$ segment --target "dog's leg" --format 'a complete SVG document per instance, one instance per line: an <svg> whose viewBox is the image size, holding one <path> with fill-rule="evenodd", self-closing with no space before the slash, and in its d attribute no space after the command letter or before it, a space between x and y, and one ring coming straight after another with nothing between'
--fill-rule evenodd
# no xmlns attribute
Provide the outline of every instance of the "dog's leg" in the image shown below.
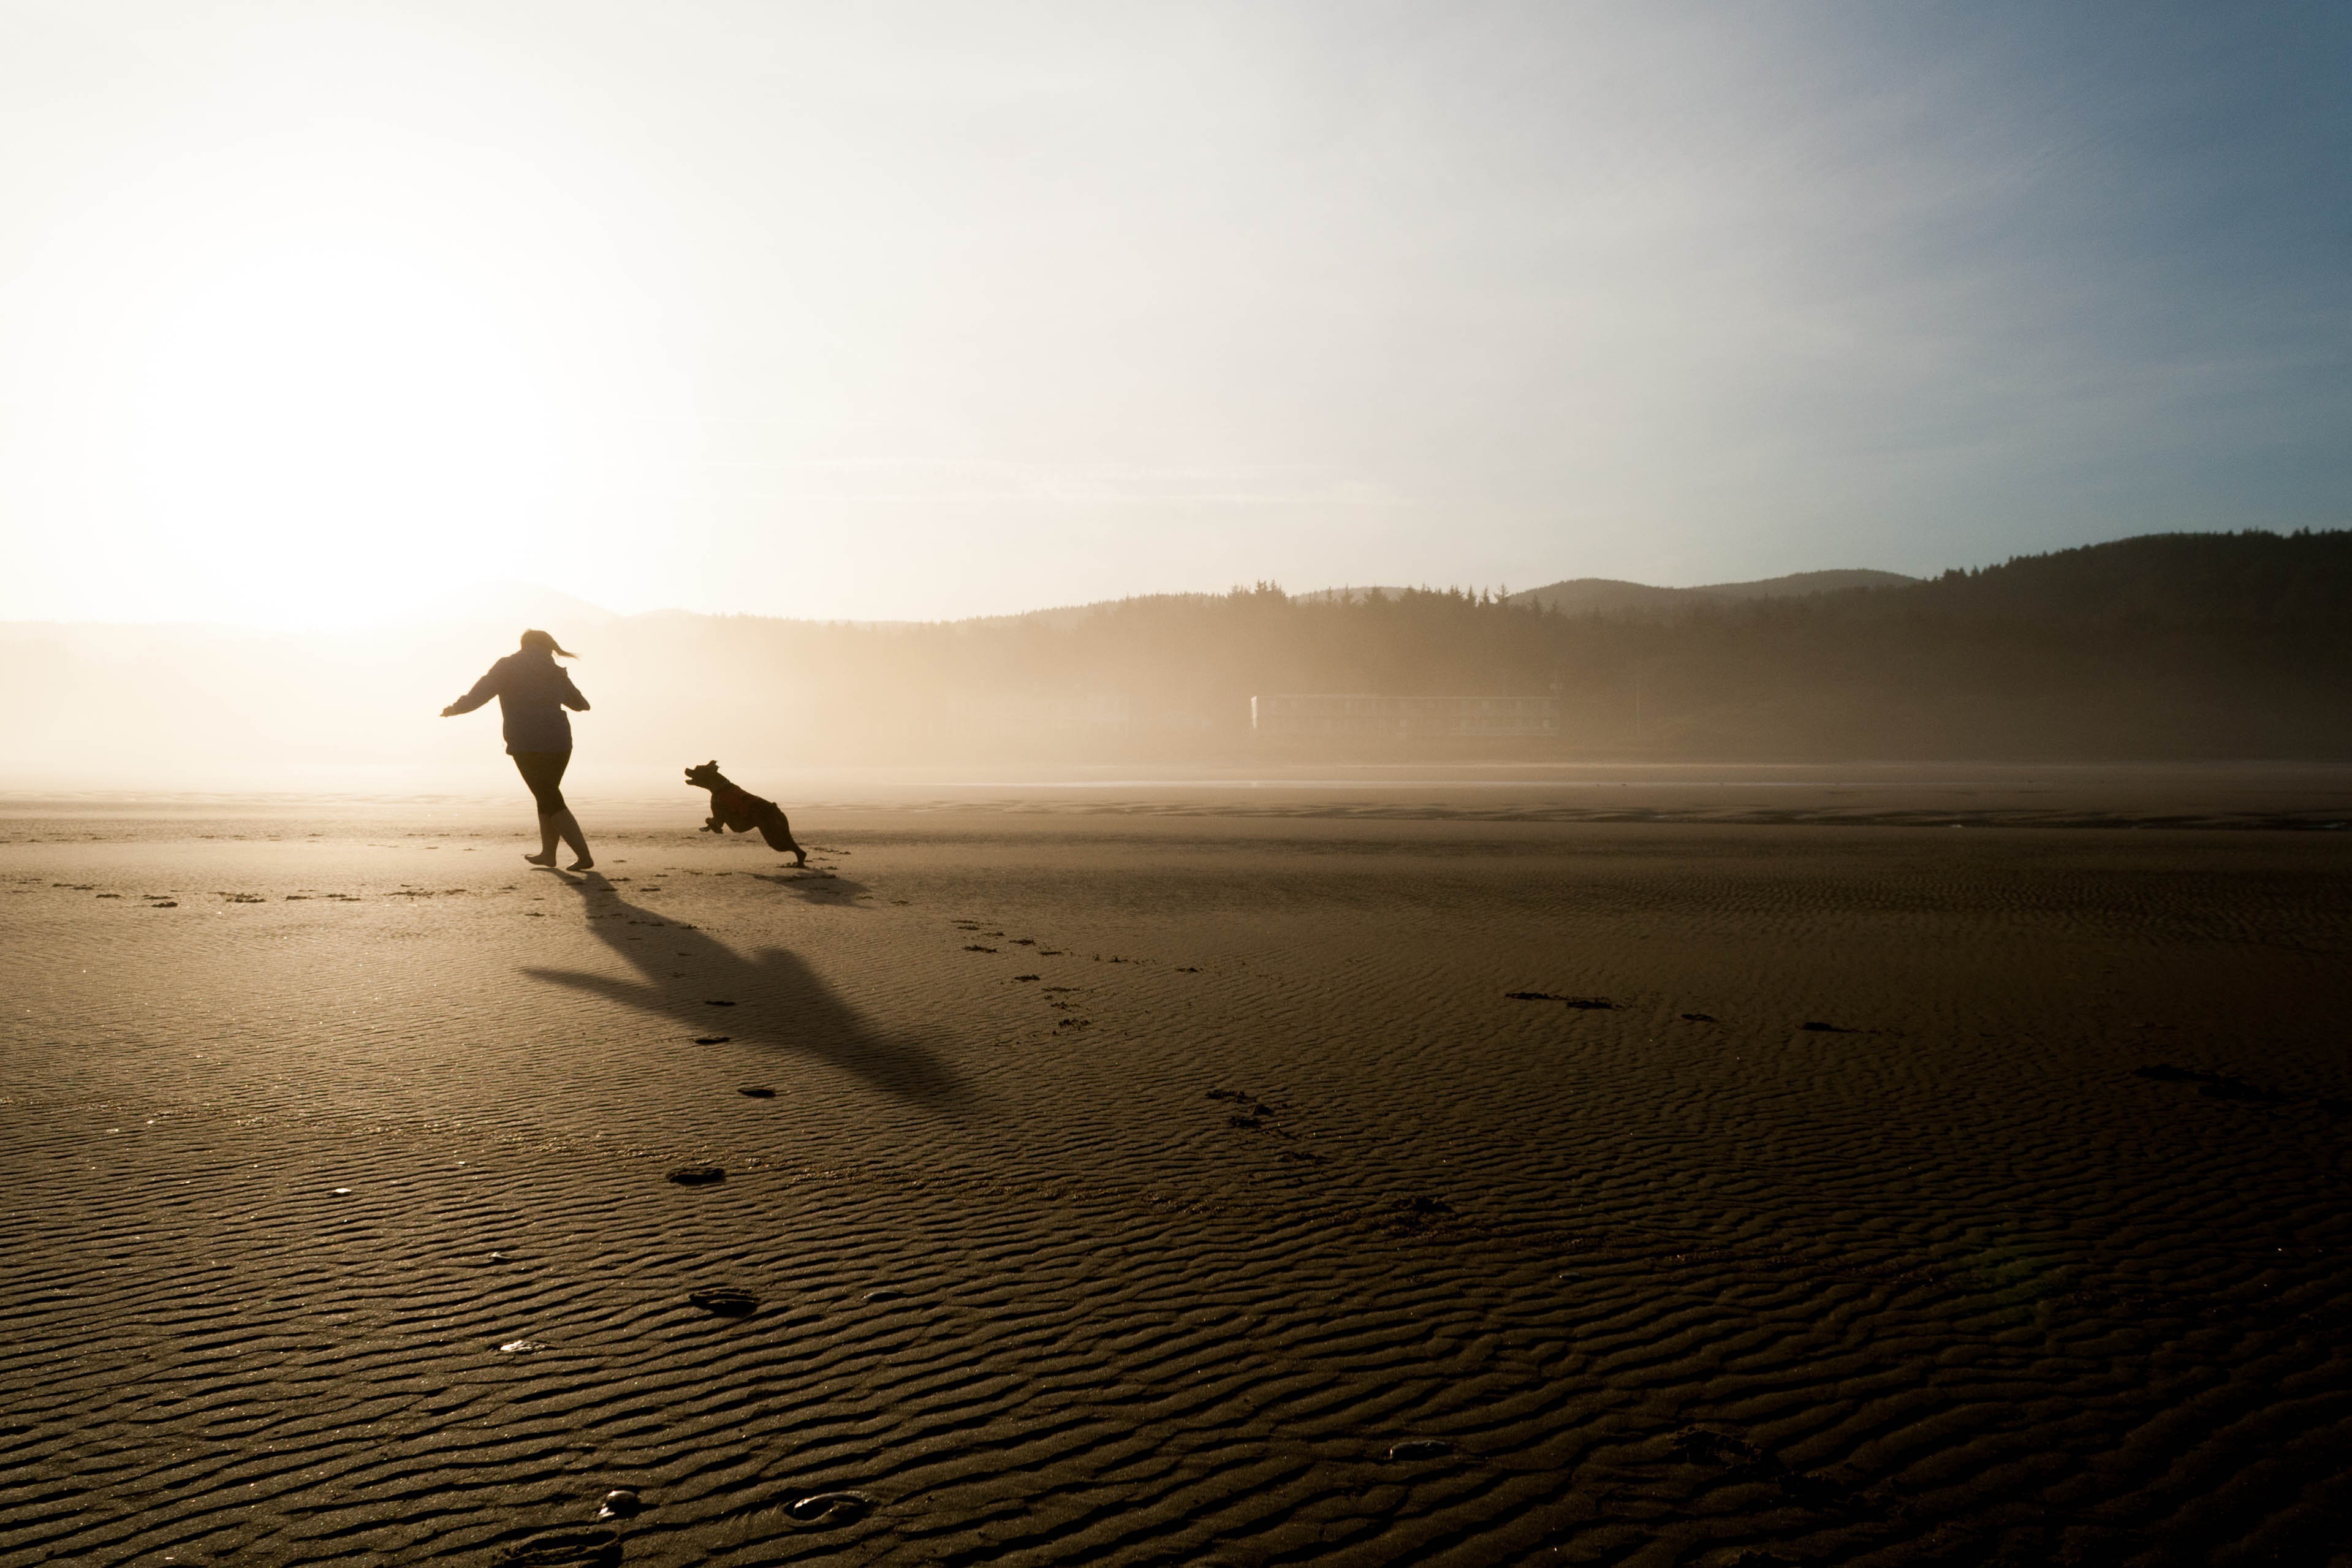
<svg viewBox="0 0 2352 1568"><path fill-rule="evenodd" d="M790 852L794 855L796 867L805 867L807 861L807 852L796 842L791 831L788 818L781 808L775 808L772 817L772 831L764 833L771 848L782 852Z"/></svg>

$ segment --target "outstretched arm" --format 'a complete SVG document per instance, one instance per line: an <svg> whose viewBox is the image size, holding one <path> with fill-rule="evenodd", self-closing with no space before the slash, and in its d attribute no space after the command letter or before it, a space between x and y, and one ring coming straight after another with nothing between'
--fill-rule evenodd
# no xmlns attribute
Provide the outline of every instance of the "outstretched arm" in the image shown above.
<svg viewBox="0 0 2352 1568"><path fill-rule="evenodd" d="M442 710L442 716L457 716L478 709L497 695L497 671L495 667L488 672L464 695Z"/></svg>

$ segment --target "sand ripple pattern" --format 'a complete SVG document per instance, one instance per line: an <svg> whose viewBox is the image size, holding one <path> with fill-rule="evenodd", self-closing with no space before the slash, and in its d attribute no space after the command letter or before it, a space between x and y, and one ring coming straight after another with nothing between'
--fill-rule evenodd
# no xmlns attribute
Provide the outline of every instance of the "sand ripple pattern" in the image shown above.
<svg viewBox="0 0 2352 1568"><path fill-rule="evenodd" d="M1747 829L1745 840L1522 838L1508 853L1397 836L1381 847L1074 836L1005 845L963 826L843 834L822 897L719 848L624 840L601 892L454 872L413 844L363 856L206 846L168 875L80 846L18 846L0 900L0 989L39 1005L6 1021L0 1392L0 1563L485 1563L574 1549L645 1563L2330 1562L2352 1507L2352 1225L2340 1021L2352 1003L2345 852L2253 834L2117 859L2107 834L1948 851ZM695 1044L709 999L731 999L724 1043Z"/></svg>

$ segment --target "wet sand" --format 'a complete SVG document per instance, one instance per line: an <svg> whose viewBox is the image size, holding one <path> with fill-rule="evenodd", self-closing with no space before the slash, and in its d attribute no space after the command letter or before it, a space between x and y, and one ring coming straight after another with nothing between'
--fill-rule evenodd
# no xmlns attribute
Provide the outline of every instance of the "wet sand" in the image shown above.
<svg viewBox="0 0 2352 1568"><path fill-rule="evenodd" d="M693 833L698 802L598 813L600 874L575 880L525 868L513 805L24 805L0 821L1 1172L7 1182L0 1562L478 1563L530 1542L623 1563L2337 1563L2352 1514L2352 834L2324 830L2336 788L2068 796L2104 826L1927 822L1890 793L1791 821L1649 800L1599 821L1567 796L1320 789L1298 779L1269 799L1204 789L875 800L793 813L819 870ZM615 1488L642 1511L598 1522Z"/></svg>

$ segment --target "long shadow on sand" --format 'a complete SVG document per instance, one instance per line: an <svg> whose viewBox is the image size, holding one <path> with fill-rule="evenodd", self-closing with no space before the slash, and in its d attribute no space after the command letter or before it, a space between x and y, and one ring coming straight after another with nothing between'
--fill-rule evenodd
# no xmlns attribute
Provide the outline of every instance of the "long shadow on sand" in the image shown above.
<svg viewBox="0 0 2352 1568"><path fill-rule="evenodd" d="M869 889L865 883L830 873L768 873L753 872L744 873L753 880L775 885L803 902L824 907L863 907Z"/></svg>
<svg viewBox="0 0 2352 1568"><path fill-rule="evenodd" d="M692 1033L726 1033L732 1044L783 1048L856 1075L890 1094L943 1108L958 1107L971 1099L968 1087L936 1052L919 1040L877 1034L796 956L772 946L749 957L700 931L625 901L603 876L562 878L581 897L590 930L639 971L637 982L583 972L525 967L527 976L677 1019Z"/></svg>

